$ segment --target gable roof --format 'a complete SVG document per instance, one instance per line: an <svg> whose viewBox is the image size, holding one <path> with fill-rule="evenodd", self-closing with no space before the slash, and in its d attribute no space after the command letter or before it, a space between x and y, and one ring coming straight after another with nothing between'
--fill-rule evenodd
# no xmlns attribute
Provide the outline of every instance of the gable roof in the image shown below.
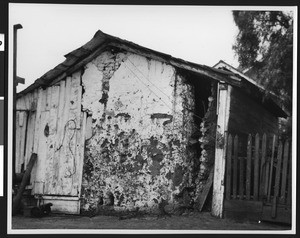
<svg viewBox="0 0 300 238"><path fill-rule="evenodd" d="M177 58L171 56L136 44L132 42L115 37L98 30L90 41L77 49L65 55L65 61L64 61L49 71L39 78L32 84L22 91L18 93L18 97L28 93L40 87L45 87L53 85L70 75L99 55L106 49L113 47L121 49L166 63L178 68L192 72L221 82L225 82L231 85L246 89L246 91L249 91L248 85L243 82L245 78L240 76L238 73L207 66L190 62ZM271 102L272 106L275 110L278 116L287 116L276 103ZM253 85L257 88L259 86Z"/></svg>
<svg viewBox="0 0 300 238"><path fill-rule="evenodd" d="M251 78L243 72L235 68L222 60L220 60L220 61L212 67L224 70L227 70L236 74L243 78L246 81L250 84L256 87L262 94L262 100L266 101L267 100L272 100L275 104L279 106L284 113L285 115L280 115L284 117L289 116L291 116L291 112L286 108L285 108L281 98L271 91L267 91L264 86L263 86L256 81ZM265 96L268 95L268 97Z"/></svg>

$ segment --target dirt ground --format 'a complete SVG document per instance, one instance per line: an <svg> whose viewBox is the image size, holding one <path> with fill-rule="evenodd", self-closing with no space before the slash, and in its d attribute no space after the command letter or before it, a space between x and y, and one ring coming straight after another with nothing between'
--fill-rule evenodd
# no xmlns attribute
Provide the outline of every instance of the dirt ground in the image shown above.
<svg viewBox="0 0 300 238"><path fill-rule="evenodd" d="M229 219L219 219L214 217L208 212L204 212L200 213L193 213L186 215L166 217L149 216L137 217L121 220L115 216L96 216L91 218L86 216L66 215L52 214L49 216L41 218L37 218L25 217L21 215L15 216L12 219L12 229L100 229L111 229L116 230L120 229L137 230L141 229L170 230L229 230L268 230L266 231L290 230L290 226L279 224L264 222L250 221L244 222L240 222Z"/></svg>

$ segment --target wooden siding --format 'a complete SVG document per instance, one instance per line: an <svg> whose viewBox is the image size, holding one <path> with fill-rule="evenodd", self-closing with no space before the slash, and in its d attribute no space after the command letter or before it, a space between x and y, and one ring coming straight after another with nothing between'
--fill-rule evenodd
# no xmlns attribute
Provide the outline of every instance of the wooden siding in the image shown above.
<svg viewBox="0 0 300 238"><path fill-rule="evenodd" d="M82 176L84 138L86 119L86 114L81 111L81 98L82 94L81 79L81 72L76 72L71 76L50 87L43 89L40 88L17 99L16 134L16 172L20 172L24 163L24 170L32 153L38 153L38 159L31 173L32 194L56 195L79 196Z"/></svg>
<svg viewBox="0 0 300 238"><path fill-rule="evenodd" d="M242 133L246 134L253 133L278 133L278 118L270 113L268 110L245 94L238 89L233 87L232 91L231 100L229 122L228 127L228 131L233 134L238 133Z"/></svg>

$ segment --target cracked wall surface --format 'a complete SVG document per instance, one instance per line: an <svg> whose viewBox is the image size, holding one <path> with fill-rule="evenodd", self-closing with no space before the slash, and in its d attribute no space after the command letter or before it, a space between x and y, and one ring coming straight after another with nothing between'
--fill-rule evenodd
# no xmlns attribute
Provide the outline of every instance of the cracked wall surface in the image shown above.
<svg viewBox="0 0 300 238"><path fill-rule="evenodd" d="M194 107L193 90L191 85L184 83L184 79L180 76L172 66L137 55L126 52L106 51L86 65L82 79L82 83L84 92L82 98L82 110L88 112L86 134L90 135L85 140L85 148L81 200L81 210L85 211L96 207L100 202L106 204L108 194L113 194L115 209L133 209L137 207L149 211L157 209L158 204L163 197L170 204L176 204L176 197L186 187L190 187L193 181L192 170L194 155L192 151L186 150L193 130L193 123L192 112Z"/></svg>

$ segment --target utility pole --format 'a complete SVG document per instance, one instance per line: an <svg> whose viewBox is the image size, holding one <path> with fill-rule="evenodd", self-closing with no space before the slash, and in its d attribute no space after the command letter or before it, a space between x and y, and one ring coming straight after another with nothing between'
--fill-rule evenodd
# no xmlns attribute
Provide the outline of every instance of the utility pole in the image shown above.
<svg viewBox="0 0 300 238"><path fill-rule="evenodd" d="M16 88L19 83L23 84L25 83L25 79L17 76L17 30L23 28L21 24L17 24L13 26L13 159L12 163L13 181L14 181L16 174L15 168L16 160L16 152L15 154L16 148Z"/></svg>

